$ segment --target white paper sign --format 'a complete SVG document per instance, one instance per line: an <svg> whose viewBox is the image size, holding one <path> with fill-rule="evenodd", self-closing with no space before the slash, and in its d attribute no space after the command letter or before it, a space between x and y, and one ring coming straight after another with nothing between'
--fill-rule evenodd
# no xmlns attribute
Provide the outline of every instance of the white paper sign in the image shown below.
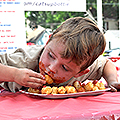
<svg viewBox="0 0 120 120"><path fill-rule="evenodd" d="M85 12L86 10L86 0L25 0L24 3L24 10L29 11L76 11Z"/></svg>
<svg viewBox="0 0 120 120"><path fill-rule="evenodd" d="M20 47L24 47L26 46L25 29L25 22L24 11L24 7L23 2L20 1L22 0L0 0L0 54L2 54L6 52L9 53L13 52L16 49Z"/></svg>
<svg viewBox="0 0 120 120"><path fill-rule="evenodd" d="M26 43L25 26L25 20L24 11L74 11L85 12L86 10L86 0L34 0L0 0L0 54L7 53L5 52L9 53L13 52L16 49L20 47L26 47Z"/></svg>

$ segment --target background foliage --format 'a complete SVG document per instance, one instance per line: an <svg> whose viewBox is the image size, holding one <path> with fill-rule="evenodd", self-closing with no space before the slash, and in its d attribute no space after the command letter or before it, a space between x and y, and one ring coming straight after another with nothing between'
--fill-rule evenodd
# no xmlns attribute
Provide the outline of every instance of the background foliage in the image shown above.
<svg viewBox="0 0 120 120"><path fill-rule="evenodd" d="M80 17L85 17L86 12L71 12L67 11L69 12L59 11L25 11L25 15L26 19L30 20L30 25L29 23L30 28L35 29L33 28L37 28L38 25L40 25L45 28L51 28L53 30L57 28L62 22L69 18L73 17L82 16ZM102 14L103 12L103 22L105 18L113 18L117 20L118 20L119 16L119 0L102 0L102 5L103 9ZM87 7L86 5L87 10L91 10L94 18L97 19L97 0L86 0L86 3Z"/></svg>

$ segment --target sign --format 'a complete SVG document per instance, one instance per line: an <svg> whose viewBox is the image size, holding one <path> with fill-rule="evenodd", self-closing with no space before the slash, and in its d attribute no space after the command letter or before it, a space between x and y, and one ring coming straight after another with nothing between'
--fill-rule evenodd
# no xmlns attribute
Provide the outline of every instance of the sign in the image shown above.
<svg viewBox="0 0 120 120"><path fill-rule="evenodd" d="M27 11L76 11L85 12L86 10L86 0L34 0L36 1L32 0L25 0L24 3L24 10Z"/></svg>
<svg viewBox="0 0 120 120"><path fill-rule="evenodd" d="M19 47L25 47L26 45L25 30L25 26L24 9L23 2L20 1L22 0L0 0L0 17L1 15L0 20L0 54L6 53L4 52L10 53L14 51Z"/></svg>
<svg viewBox="0 0 120 120"><path fill-rule="evenodd" d="M25 20L24 11L74 11L85 12L86 10L86 0L34 0L36 1L32 0L0 0L0 37L0 54L6 53L11 53L17 49L17 48L22 47L26 47L26 42L25 25Z"/></svg>

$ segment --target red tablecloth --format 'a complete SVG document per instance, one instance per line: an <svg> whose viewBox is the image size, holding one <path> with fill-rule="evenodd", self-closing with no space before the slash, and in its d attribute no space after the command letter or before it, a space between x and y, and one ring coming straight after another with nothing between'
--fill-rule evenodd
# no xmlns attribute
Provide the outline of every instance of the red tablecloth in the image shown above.
<svg viewBox="0 0 120 120"><path fill-rule="evenodd" d="M38 97L31 97L21 93L16 93L2 92L4 93L0 93L0 120L120 120L120 92L106 92L103 94L96 96L87 96L74 98L60 99L45 99Z"/></svg>

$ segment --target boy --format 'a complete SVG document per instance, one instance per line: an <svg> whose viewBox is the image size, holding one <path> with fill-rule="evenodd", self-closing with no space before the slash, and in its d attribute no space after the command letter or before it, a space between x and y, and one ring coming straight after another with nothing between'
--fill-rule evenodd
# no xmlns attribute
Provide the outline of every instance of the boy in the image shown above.
<svg viewBox="0 0 120 120"><path fill-rule="evenodd" d="M2 86L8 90L15 92L21 88L22 86L35 88L41 86L46 83L44 79L45 79L44 75L47 74L53 78L55 84L72 84L76 77L78 81L84 81L88 79L92 79L94 80L99 79L103 76L106 80L109 86L113 86L119 89L119 84L117 81L117 72L115 66L108 60L104 58L100 59L96 59L103 53L106 44L105 39L103 35L98 28L95 23L90 20L86 18L78 17L75 18L71 18L65 21L51 36L46 46L43 48L35 46L35 47L24 50L21 48L17 50L13 53L8 55L7 54L3 55L0 56L1 60L0 69L0 77L2 82L1 85ZM40 73L36 73L39 72L40 70Z"/></svg>

